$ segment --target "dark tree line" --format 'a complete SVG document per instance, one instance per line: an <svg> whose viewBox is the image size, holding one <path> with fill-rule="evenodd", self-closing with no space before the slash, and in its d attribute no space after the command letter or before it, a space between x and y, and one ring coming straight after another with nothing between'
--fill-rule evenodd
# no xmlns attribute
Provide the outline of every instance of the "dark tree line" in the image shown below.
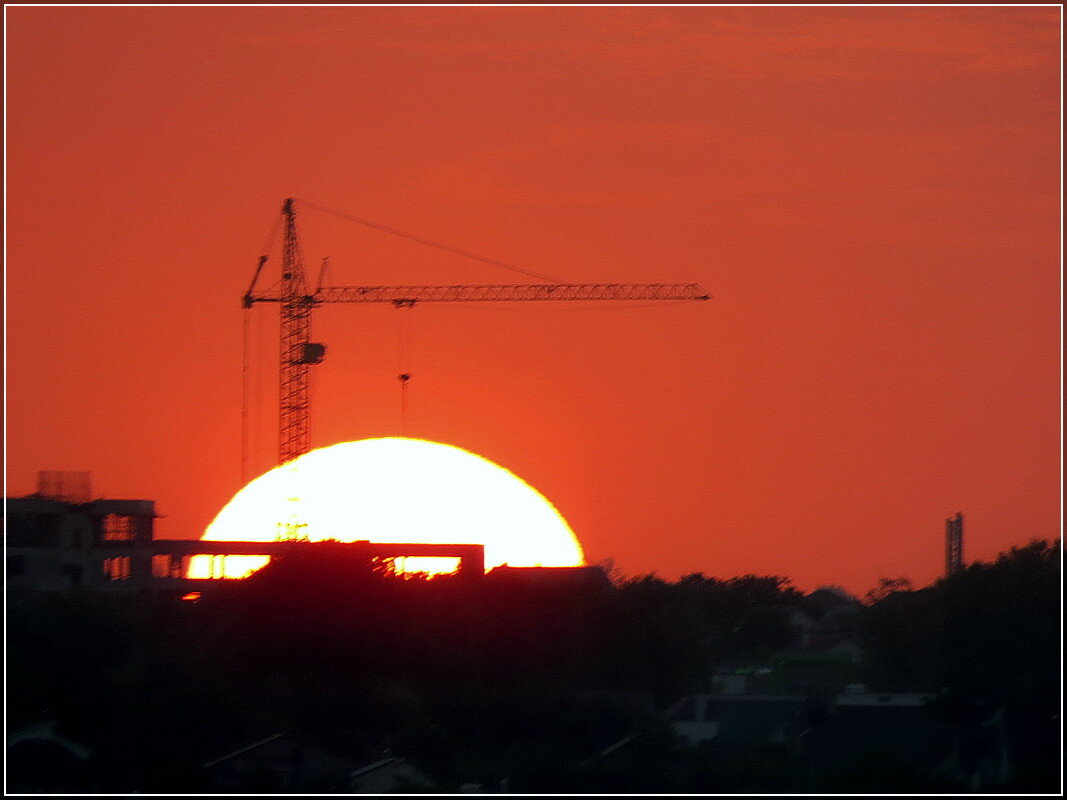
<svg viewBox="0 0 1067 800"><path fill-rule="evenodd" d="M605 581L535 582L501 579L475 584L453 576L426 580L384 574L368 565L278 560L251 578L218 587L195 603L110 596L39 600L23 598L9 607L9 729L45 716L58 720L65 735L91 746L108 765L109 789L169 789L193 787L201 763L278 730L323 737L341 732L353 752L379 752L384 746L415 757L446 785L493 775L548 780L638 730L657 742L668 736L659 712L679 695L706 689L710 672L720 659L758 659L789 640L788 608L800 595L779 578L747 577L721 581L694 574L673 583L649 575L612 586Z"/></svg>
<svg viewBox="0 0 1067 800"><path fill-rule="evenodd" d="M938 711L948 720L985 719L1004 709L1013 759L1018 765L1019 781L1050 784L1059 758L1062 728L1061 645L1062 621L1062 551L1060 542L1034 541L1027 545L1014 547L991 563L976 563L923 589L891 592L867 607L862 617L866 680L882 691L936 691Z"/></svg>
<svg viewBox="0 0 1067 800"><path fill-rule="evenodd" d="M48 716L63 734L92 748L97 765L92 791L196 791L204 788L202 764L252 741L283 731L340 742L354 757L370 757L387 747L412 759L443 787L508 777L516 791L700 791L691 763L676 756L663 709L685 694L709 691L709 678L718 666L764 663L794 640L789 616L807 600L782 578L750 576L719 580L696 573L671 582L650 575L619 582L488 580L480 584L449 576L428 580L385 574L371 565L277 560L246 581L227 583L194 602L111 596L54 599L12 598L8 608L8 731ZM976 565L927 589L891 593L861 611L868 682L883 689L945 691L946 713L969 713L976 703L1009 705L1020 742L1035 743L1048 732L1049 708L1058 707L1059 548L1045 543L1015 549L991 565ZM610 745L637 733L624 758L589 761Z"/></svg>

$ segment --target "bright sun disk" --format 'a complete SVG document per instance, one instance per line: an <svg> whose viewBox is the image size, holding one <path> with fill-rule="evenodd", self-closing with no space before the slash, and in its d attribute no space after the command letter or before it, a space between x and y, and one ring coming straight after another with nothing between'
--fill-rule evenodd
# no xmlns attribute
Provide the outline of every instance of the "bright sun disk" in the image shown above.
<svg viewBox="0 0 1067 800"><path fill-rule="evenodd" d="M503 564L514 566L578 566L584 563L583 551L568 523L547 498L509 470L461 448L420 439L392 437L341 443L312 451L258 477L241 489L207 527L201 539L215 541L273 541L292 538L350 541L484 544L486 569ZM396 565L405 572L447 572L455 570L459 559L408 557ZM256 556L227 556L224 560L224 577L241 578L264 565L268 558ZM204 578L213 575L210 555L190 558L189 577Z"/></svg>

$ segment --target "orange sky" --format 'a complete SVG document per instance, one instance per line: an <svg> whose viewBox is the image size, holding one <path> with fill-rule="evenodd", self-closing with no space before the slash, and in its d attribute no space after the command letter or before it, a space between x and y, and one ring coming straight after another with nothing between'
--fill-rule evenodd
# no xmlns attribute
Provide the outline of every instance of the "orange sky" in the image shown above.
<svg viewBox="0 0 1067 800"><path fill-rule="evenodd" d="M156 499L163 537L195 537L240 485L242 313L238 302L283 197L293 195L572 281L699 281L716 298L707 304L601 309L543 304L417 307L411 314L411 434L462 446L510 468L550 497L575 528L591 561L612 557L624 573L786 574L802 589L831 582L861 593L887 575L928 583L943 569L943 519L960 510L967 516L965 557L987 559L1013 544L1059 535L1059 87L1060 9L1051 7L642 8L8 8L7 492L33 492L37 469L90 469L98 495ZM326 307L316 312L316 337L330 348L315 378L315 444L400 433L397 311L384 307ZM337 283L512 282L516 276L304 212L300 218L309 265L329 254ZM276 450L276 311L255 312L252 380L262 401L253 413L256 468L267 469Z"/></svg>

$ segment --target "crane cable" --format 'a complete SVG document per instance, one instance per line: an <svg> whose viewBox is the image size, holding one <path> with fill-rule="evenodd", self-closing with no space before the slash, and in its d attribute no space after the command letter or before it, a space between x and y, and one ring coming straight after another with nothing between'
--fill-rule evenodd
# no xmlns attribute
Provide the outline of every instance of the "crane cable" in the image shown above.
<svg viewBox="0 0 1067 800"><path fill-rule="evenodd" d="M257 285L264 265L269 260L269 256L282 221L283 215L280 214L275 217L274 223L267 238L264 242L258 264L255 270L252 281L246 294L246 300L253 297Z"/></svg>
<svg viewBox="0 0 1067 800"><path fill-rule="evenodd" d="M259 433L262 429L262 408L258 400L261 395L262 381L262 368L261 361L258 357L262 335L258 328L262 326L262 318L258 327L255 323L253 307L245 308L242 317L242 409L241 474L242 486L247 484L253 459L259 448ZM255 405L254 419L252 409Z"/></svg>
<svg viewBox="0 0 1067 800"><path fill-rule="evenodd" d="M241 451L241 486L243 487L248 481L250 455L250 397L252 393L250 385L251 316L252 306L248 305L244 310L242 322L242 397L241 416L242 420ZM261 258L248 293L250 297L254 290L264 263L268 260L284 215L278 214L261 249ZM258 394L259 373L257 369L257 398Z"/></svg>
<svg viewBox="0 0 1067 800"><path fill-rule="evenodd" d="M396 303L395 307L400 315L398 318L397 335L398 378L401 390L401 433L405 438L408 434L408 421L409 399L408 395L409 383L412 377L410 366L411 336L411 328L409 312L414 308L414 304Z"/></svg>
<svg viewBox="0 0 1067 800"><path fill-rule="evenodd" d="M389 234L493 266L528 276L559 283L565 282L559 278L530 270L505 262L490 258L434 240L408 233L356 216L325 207L302 199L296 200L303 205Z"/></svg>
<svg viewBox="0 0 1067 800"><path fill-rule="evenodd" d="M248 478L249 444L249 422L250 388L249 384L250 344L250 321L251 307L245 309L242 315L243 341L242 364L242 406L241 410L242 420L241 463L241 486L246 485Z"/></svg>

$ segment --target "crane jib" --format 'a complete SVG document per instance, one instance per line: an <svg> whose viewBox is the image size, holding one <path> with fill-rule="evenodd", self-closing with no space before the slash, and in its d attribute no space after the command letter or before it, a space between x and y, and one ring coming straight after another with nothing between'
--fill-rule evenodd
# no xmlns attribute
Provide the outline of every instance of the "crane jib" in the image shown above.
<svg viewBox="0 0 1067 800"><path fill-rule="evenodd" d="M671 300L704 301L710 298L699 284L516 284L512 285L409 285L383 286L323 286L313 294L285 298L275 295L246 296L245 305L255 302L282 302L295 305L314 305L330 303L390 303L408 305L418 302L483 302L534 301L621 301L640 300L644 301Z"/></svg>
<svg viewBox="0 0 1067 800"><path fill-rule="evenodd" d="M286 199L279 219L262 252L267 254L279 228L284 230L280 281L266 292L257 292L257 287L269 256L261 254L250 286L241 300L245 310L260 302L278 303L280 312L279 435L279 463L284 463L310 450L310 367L323 361L325 345L311 341L312 312L315 306L330 303L392 303L400 309L422 302L619 301L706 301L710 297L699 284L643 283L575 283L361 286L320 286L327 269L324 265L319 277L320 287L310 292L297 228L294 199ZM314 206L323 211L449 252L549 281L554 279L421 237L411 235L355 217ZM409 375L402 373L400 377L405 387ZM248 362L246 333L245 371Z"/></svg>

